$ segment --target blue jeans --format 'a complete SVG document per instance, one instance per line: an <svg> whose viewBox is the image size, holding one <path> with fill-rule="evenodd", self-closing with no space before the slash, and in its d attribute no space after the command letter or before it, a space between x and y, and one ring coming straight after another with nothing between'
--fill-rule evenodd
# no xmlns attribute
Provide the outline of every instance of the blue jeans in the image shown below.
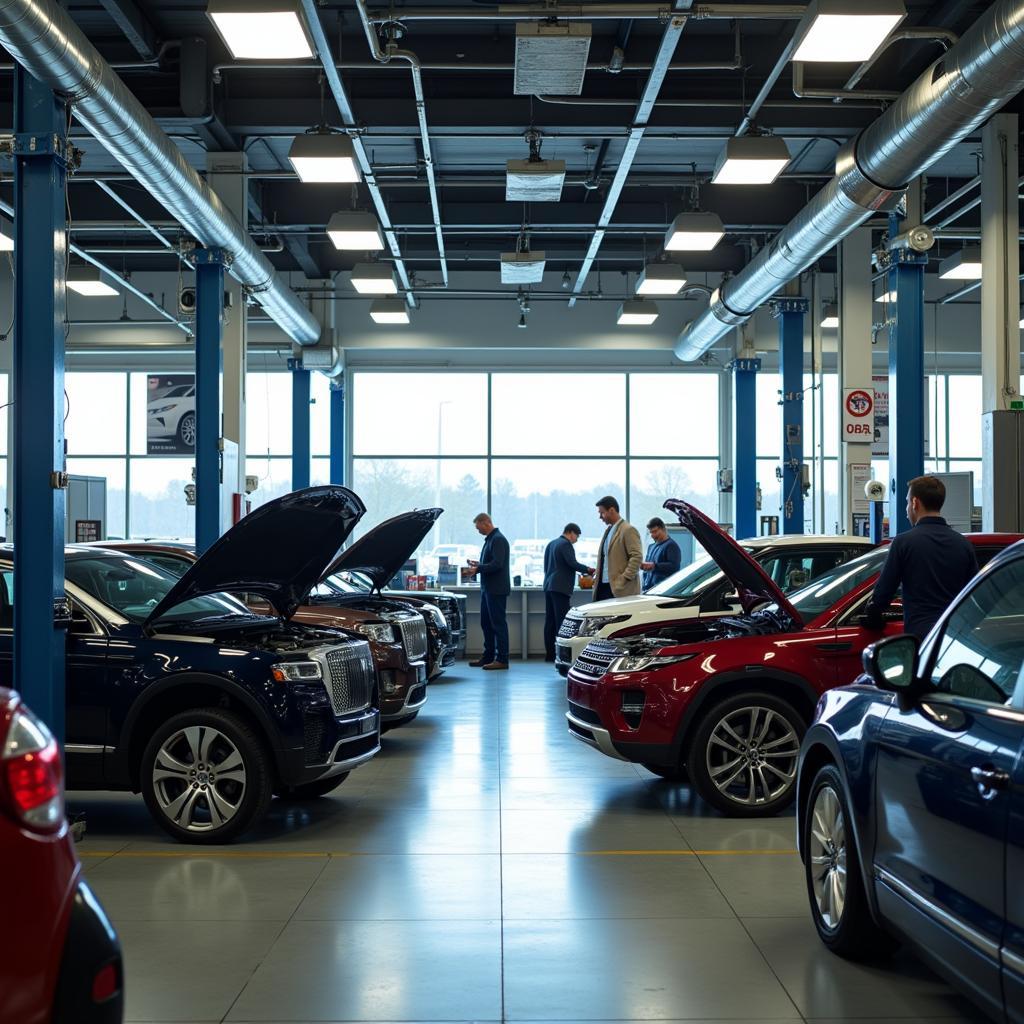
<svg viewBox="0 0 1024 1024"><path fill-rule="evenodd" d="M506 614L508 595L502 594L492 594L481 590L481 626L484 638L484 649L482 657L485 662L495 661L507 664L509 660L509 635Z"/></svg>

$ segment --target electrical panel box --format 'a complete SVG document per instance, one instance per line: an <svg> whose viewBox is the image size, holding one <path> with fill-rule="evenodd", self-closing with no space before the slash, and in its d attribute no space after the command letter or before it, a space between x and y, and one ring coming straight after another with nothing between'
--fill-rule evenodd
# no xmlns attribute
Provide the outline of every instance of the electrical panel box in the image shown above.
<svg viewBox="0 0 1024 1024"><path fill-rule="evenodd" d="M984 474L982 487L983 529L989 531L1024 532L1024 495L1022 481L1024 474L1024 413L1016 410L1001 410L984 413L982 419L982 440L984 464L992 469Z"/></svg>

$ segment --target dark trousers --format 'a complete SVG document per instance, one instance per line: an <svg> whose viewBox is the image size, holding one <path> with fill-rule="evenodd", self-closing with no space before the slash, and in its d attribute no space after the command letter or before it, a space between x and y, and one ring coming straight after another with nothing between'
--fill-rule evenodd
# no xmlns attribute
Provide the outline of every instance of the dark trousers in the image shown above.
<svg viewBox="0 0 1024 1024"><path fill-rule="evenodd" d="M610 585L611 584L599 582L596 585L596 593L595 600L609 600L615 598Z"/></svg>
<svg viewBox="0 0 1024 1024"><path fill-rule="evenodd" d="M570 603L570 596L559 592L545 591L545 600L546 606L544 632L545 649L548 660L554 660L556 635L569 609Z"/></svg>
<svg viewBox="0 0 1024 1024"><path fill-rule="evenodd" d="M499 595L481 591L481 604L480 613L484 642L483 660L486 662L495 661L508 664L509 660L509 635L506 614L508 595Z"/></svg>

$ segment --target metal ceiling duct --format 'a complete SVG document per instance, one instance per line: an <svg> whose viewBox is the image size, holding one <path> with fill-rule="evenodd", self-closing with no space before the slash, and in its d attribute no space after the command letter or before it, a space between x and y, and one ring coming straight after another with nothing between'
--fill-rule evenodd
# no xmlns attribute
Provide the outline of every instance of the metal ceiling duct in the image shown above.
<svg viewBox="0 0 1024 1024"><path fill-rule="evenodd" d="M758 307L879 209L900 196L908 184L984 122L1024 87L1024 0L1000 0L982 15L956 46L934 63L837 160L835 177L743 271L727 281L712 295L710 307L683 330L676 342L675 355L683 361L694 361L737 325L749 319Z"/></svg>
<svg viewBox="0 0 1024 1024"><path fill-rule="evenodd" d="M203 180L66 13L54 0L0 0L0 43L32 76L73 100L75 116L106 149L205 247L223 249L232 256L231 275L249 288L263 308L295 342L304 345L316 344L321 332L320 325L296 295L283 282L245 230Z"/></svg>

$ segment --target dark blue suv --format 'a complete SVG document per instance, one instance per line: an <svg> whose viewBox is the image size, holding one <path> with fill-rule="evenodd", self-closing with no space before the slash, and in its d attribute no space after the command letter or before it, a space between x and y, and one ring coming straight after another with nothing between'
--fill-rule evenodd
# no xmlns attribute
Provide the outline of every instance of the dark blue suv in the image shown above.
<svg viewBox="0 0 1024 1024"><path fill-rule="evenodd" d="M328 792L380 750L380 725L374 664L368 643L343 632L293 623L290 619L333 560L365 510L357 495L341 487L316 487L294 492L258 508L225 534L181 578L142 558L88 547L66 549L66 589L74 613L66 641L66 763L68 788L141 791L157 823L176 839L196 843L225 843L246 830L265 812L273 795L314 796ZM0 686L11 686L12 550L0 548ZM260 595L273 613L256 615L233 594Z"/></svg>
<svg viewBox="0 0 1024 1024"><path fill-rule="evenodd" d="M995 557L959 596L920 647L911 636L889 637L864 651L865 675L855 685L826 693L803 743L798 791L799 840L813 919L823 943L840 955L864 958L906 942L995 1019L1024 1022L1024 587L1024 541Z"/></svg>

